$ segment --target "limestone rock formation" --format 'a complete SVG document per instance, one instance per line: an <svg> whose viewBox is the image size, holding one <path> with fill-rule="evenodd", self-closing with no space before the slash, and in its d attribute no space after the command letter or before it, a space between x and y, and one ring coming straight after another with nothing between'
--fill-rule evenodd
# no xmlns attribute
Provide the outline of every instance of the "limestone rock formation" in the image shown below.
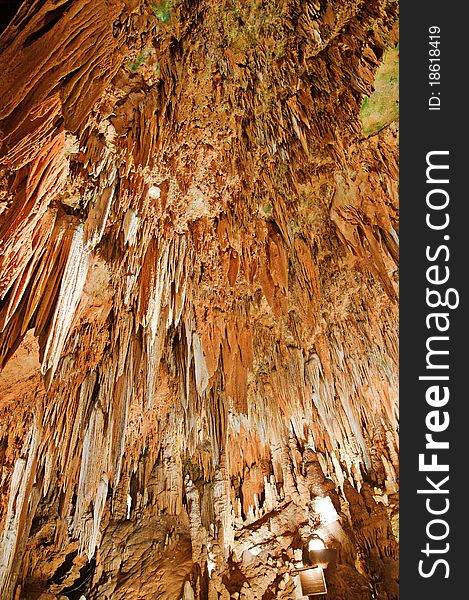
<svg viewBox="0 0 469 600"><path fill-rule="evenodd" d="M329 598L336 600L397 600L397 502L398 480L397 362L398 160L394 63L397 50L397 2L390 0L25 0L3 15L0 54L0 591L1 599L295 599L293 572L311 535L337 551L336 564L325 571Z"/></svg>

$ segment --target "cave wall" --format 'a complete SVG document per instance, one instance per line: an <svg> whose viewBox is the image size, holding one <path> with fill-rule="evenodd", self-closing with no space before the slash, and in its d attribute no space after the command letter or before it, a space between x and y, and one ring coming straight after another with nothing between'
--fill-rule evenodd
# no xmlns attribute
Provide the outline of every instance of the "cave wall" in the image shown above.
<svg viewBox="0 0 469 600"><path fill-rule="evenodd" d="M25 0L0 38L0 367L0 598L232 598L295 598L291 571L306 540L315 533L337 551L337 566L326 571L330 599L397 599L398 422L397 395L398 128L393 119L366 133L361 119L363 100L375 93L377 70L397 43L397 4L389 1L231 1Z"/></svg>

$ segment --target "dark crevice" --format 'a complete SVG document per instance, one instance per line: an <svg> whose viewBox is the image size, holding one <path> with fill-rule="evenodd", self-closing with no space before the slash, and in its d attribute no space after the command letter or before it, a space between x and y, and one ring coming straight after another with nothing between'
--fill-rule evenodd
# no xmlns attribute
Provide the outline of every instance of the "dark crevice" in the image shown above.
<svg viewBox="0 0 469 600"><path fill-rule="evenodd" d="M66 555L64 561L60 566L55 572L53 576L49 579L48 584L52 584L53 583L57 584L61 584L67 574L71 569L73 565L73 561L79 552L76 550Z"/></svg>
<svg viewBox="0 0 469 600"><path fill-rule="evenodd" d="M0 0L0 34L7 27L12 20L15 15L22 4L22 0Z"/></svg>
<svg viewBox="0 0 469 600"><path fill-rule="evenodd" d="M70 586L62 590L62 594L67 596L69 600L77 600L89 589L96 567L96 562L95 558L93 558L81 568L79 572L79 578Z"/></svg>
<svg viewBox="0 0 469 600"><path fill-rule="evenodd" d="M39 29L30 34L26 39L23 45L23 48L27 48L43 36L53 28L61 18L67 9L70 2L67 2L59 7L46 13Z"/></svg>

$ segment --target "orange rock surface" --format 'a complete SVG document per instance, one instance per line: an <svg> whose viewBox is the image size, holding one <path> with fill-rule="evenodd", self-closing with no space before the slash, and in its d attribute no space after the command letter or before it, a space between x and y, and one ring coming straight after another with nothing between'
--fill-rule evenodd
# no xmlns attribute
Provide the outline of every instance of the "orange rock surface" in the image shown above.
<svg viewBox="0 0 469 600"><path fill-rule="evenodd" d="M375 75L386 51L397 44L397 3L393 1L218 0L209 3L187 0L24 0L0 37L0 597L7 599L279 599L295 598L292 579L302 549L314 534L337 551L336 567L327 569L328 598L336 600L397 600L398 429L397 398L398 129L396 121L365 137L359 120L363 98L372 94Z"/></svg>

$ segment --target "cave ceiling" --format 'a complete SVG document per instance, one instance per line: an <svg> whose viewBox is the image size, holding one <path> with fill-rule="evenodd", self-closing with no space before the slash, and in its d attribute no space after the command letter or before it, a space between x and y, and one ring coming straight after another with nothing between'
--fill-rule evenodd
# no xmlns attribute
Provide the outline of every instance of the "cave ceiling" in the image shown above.
<svg viewBox="0 0 469 600"><path fill-rule="evenodd" d="M295 572L304 562L309 539L318 537L336 558L324 571L329 600L398 600L398 123L397 119L398 3L386 0L214 0L26 0L3 14L0 54L0 595L1 599L259 600L300 598Z"/></svg>

